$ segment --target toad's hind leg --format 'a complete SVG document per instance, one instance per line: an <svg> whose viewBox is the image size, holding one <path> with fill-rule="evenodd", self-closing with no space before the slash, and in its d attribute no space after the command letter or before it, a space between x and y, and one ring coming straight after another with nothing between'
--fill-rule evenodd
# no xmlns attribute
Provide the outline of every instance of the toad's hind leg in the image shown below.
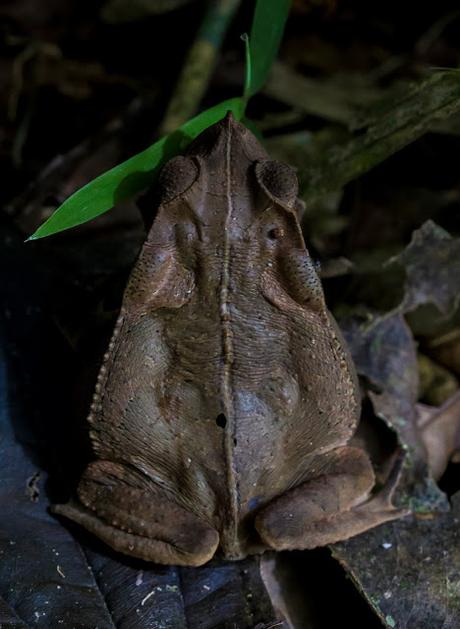
<svg viewBox="0 0 460 629"><path fill-rule="evenodd" d="M63 505L57 505L52 508L53 512L65 516L83 526L117 551L155 563L197 566L207 562L214 554L219 542L219 536L216 530L185 509L179 506L161 490L153 491L134 474L121 465L107 461L98 461L90 464L85 471L78 487L78 499Z"/></svg>
<svg viewBox="0 0 460 629"><path fill-rule="evenodd" d="M261 510L255 521L256 528L264 543L277 550L292 549L309 549L347 539L387 521L404 516L408 512L394 507L391 502L394 490L398 482L402 461L401 457L391 472L385 487L373 497L369 496L374 483L374 475L370 461L364 451L351 447L343 447L328 454L322 463L318 476L294 488L274 500Z"/></svg>

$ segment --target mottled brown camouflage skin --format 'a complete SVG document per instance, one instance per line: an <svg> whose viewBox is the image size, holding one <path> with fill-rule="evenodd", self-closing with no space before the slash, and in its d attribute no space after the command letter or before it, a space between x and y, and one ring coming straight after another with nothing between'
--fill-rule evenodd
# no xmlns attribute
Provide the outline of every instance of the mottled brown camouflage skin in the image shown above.
<svg viewBox="0 0 460 629"><path fill-rule="evenodd" d="M367 501L375 479L365 452L347 446L358 421L359 399L354 371L338 329L325 305L322 289L297 222L297 179L290 167L270 160L254 136L229 116L200 135L184 157L177 157L165 166L160 181L160 200L155 219L126 288L119 318L99 376L89 419L95 459L88 467L78 487L78 499L55 510L81 523L117 550L155 562L198 565L210 559L218 547L226 558L234 559L268 548L306 548L342 539L399 515L388 501Z"/></svg>

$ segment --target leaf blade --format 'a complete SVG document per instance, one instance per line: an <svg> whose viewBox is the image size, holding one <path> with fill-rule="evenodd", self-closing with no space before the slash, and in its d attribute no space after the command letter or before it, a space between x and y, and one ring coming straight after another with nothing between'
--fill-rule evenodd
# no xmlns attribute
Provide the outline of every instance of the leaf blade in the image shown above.
<svg viewBox="0 0 460 629"><path fill-rule="evenodd" d="M243 33L241 36L242 41L244 42L245 48L245 80L243 94L243 99L245 104L247 103L250 97L250 93L252 80L252 64L251 51L249 37L247 33Z"/></svg>
<svg viewBox="0 0 460 629"><path fill-rule="evenodd" d="M260 90L267 78L274 60L276 58L291 4L290 0L258 0L256 6L249 39L250 44L251 72L250 84L247 93L249 98Z"/></svg>
<svg viewBox="0 0 460 629"><path fill-rule="evenodd" d="M160 139L146 149L97 177L70 196L27 240L36 240L75 227L95 218L111 209L114 205L131 197L143 190L151 183L162 164L176 154L185 149L187 145L205 129L224 117L227 111L232 111L236 119L241 119L244 109L243 98L233 98L224 101L206 110L184 124L175 132Z"/></svg>

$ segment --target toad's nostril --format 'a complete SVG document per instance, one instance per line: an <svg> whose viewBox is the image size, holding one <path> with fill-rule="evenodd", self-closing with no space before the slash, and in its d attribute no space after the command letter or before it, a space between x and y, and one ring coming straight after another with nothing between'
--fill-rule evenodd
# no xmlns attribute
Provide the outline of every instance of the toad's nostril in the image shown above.
<svg viewBox="0 0 460 629"><path fill-rule="evenodd" d="M269 239L274 240L281 238L284 234L284 230L282 228L276 227L271 229L270 229L267 234Z"/></svg>
<svg viewBox="0 0 460 629"><path fill-rule="evenodd" d="M215 421L216 421L217 426L222 427L220 428L225 428L227 420L225 415L222 413L220 413L217 417Z"/></svg>

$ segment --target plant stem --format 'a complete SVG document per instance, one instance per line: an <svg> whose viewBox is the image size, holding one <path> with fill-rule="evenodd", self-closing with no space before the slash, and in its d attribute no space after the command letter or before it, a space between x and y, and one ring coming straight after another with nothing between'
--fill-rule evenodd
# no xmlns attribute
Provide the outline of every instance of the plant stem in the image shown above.
<svg viewBox="0 0 460 629"><path fill-rule="evenodd" d="M226 32L236 11L242 0L210 0L202 24L190 49L177 82L176 88L171 99L160 128L160 136L175 130L194 115L205 92L215 66L216 59Z"/></svg>

